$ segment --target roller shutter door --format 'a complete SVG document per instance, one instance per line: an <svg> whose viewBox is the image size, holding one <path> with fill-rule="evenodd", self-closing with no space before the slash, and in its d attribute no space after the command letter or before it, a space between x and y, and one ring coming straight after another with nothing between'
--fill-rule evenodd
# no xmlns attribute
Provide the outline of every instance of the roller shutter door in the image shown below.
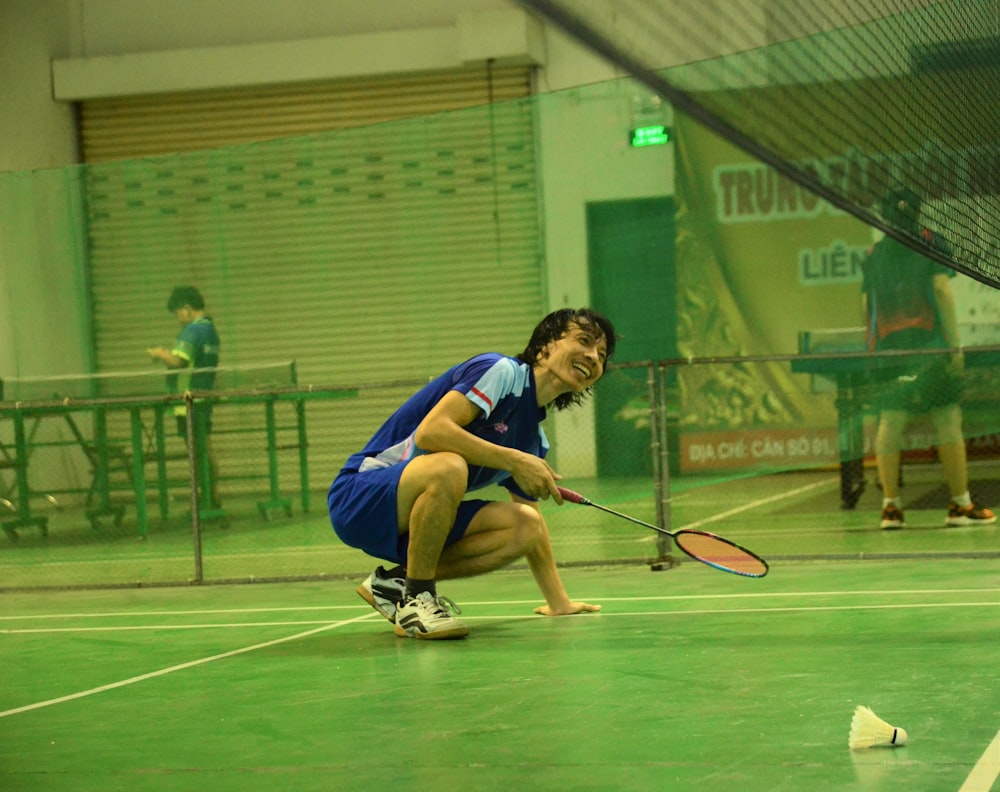
<svg viewBox="0 0 1000 792"><path fill-rule="evenodd" d="M541 249L529 70L520 67L274 87L244 91L217 91L84 102L80 112L86 171L90 274L97 360L100 371L135 370L149 365L144 348L170 341L178 328L164 305L172 286L191 283L202 290L223 339L223 367L295 359L301 383L345 385L421 380L465 356L487 349L517 353L542 310ZM310 410L312 485L324 486L343 457L363 442L401 394L374 389L361 398ZM242 424L261 419L243 409L220 410L216 442L222 459L236 456ZM291 485L293 464L282 464Z"/></svg>

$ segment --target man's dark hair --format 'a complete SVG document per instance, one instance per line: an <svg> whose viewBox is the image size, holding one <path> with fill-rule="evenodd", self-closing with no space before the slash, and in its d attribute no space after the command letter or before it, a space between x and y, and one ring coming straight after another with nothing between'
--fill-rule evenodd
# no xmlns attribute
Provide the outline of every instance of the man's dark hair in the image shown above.
<svg viewBox="0 0 1000 792"><path fill-rule="evenodd" d="M533 366L548 345L566 335L574 324L605 339L607 350L606 364L614 356L617 338L616 331L611 321L599 313L589 308L573 309L566 308L555 311L546 316L535 328L525 350L517 356L518 360ZM591 392L592 386L581 393L572 392L561 394L552 403L556 410L561 410L583 402L585 396Z"/></svg>
<svg viewBox="0 0 1000 792"><path fill-rule="evenodd" d="M172 313L181 308L188 306L196 310L203 310L205 304L202 296L198 289L192 286L181 286L175 288L168 299L167 310Z"/></svg>

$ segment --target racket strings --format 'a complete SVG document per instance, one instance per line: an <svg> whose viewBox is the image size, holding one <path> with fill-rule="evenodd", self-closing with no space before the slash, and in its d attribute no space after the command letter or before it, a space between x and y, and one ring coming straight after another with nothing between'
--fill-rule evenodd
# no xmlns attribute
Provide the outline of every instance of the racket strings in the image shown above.
<svg viewBox="0 0 1000 792"><path fill-rule="evenodd" d="M768 569L766 562L751 552L721 537L706 532L682 530L675 534L675 542L682 551L695 559L714 567L741 575L752 577L763 577Z"/></svg>

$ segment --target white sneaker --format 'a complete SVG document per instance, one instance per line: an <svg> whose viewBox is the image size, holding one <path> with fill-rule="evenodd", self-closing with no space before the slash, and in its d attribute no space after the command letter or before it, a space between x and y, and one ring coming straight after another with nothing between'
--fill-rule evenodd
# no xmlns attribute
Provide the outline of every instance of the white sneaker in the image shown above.
<svg viewBox="0 0 1000 792"><path fill-rule="evenodd" d="M420 639L451 639L465 637L468 633L468 627L448 610L458 614L462 613L456 604L446 597L436 597L429 592L424 591L413 597L408 598L396 611L395 633L402 637L412 637Z"/></svg>
<svg viewBox="0 0 1000 792"><path fill-rule="evenodd" d="M395 623L396 612L405 597L405 579L400 577L388 577L383 567L379 566L367 579L360 584L356 590L359 595L389 621Z"/></svg>

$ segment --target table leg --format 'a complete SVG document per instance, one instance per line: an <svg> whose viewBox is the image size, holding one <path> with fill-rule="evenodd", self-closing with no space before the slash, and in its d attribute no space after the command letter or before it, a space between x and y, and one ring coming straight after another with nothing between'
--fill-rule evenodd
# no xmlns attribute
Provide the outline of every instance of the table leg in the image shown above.
<svg viewBox="0 0 1000 792"><path fill-rule="evenodd" d="M3 520L2 525L3 530L12 541L18 541L17 528L22 527L37 526L43 536L47 535L47 517L36 517L32 515L30 503L31 492L28 480L28 462L29 452L23 413L17 411L13 415L15 442L15 470L17 497L17 518L12 520Z"/></svg>
<svg viewBox="0 0 1000 792"><path fill-rule="evenodd" d="M837 395L835 403L838 417L838 443L840 455L840 470L841 508L847 510L854 509L866 486L864 474L863 425L863 413L857 402L854 380L849 374L838 378Z"/></svg>
<svg viewBox="0 0 1000 792"><path fill-rule="evenodd" d="M145 474L145 466L142 424L139 408L134 407L130 409L132 453L132 479L136 505L137 529L141 538L145 539L148 534L147 498Z"/></svg>
<svg viewBox="0 0 1000 792"><path fill-rule="evenodd" d="M309 478L308 451L308 440L305 415L305 400L299 399L294 402L297 423L299 458L300 485L301 499L303 513L309 513L311 505Z"/></svg>
<svg viewBox="0 0 1000 792"><path fill-rule="evenodd" d="M261 516L267 519L271 510L282 508L287 515L291 517L291 500L280 497L280 486L278 461L275 404L274 399L270 399L265 402L265 421L267 442L270 490L270 501L258 502L257 506Z"/></svg>

